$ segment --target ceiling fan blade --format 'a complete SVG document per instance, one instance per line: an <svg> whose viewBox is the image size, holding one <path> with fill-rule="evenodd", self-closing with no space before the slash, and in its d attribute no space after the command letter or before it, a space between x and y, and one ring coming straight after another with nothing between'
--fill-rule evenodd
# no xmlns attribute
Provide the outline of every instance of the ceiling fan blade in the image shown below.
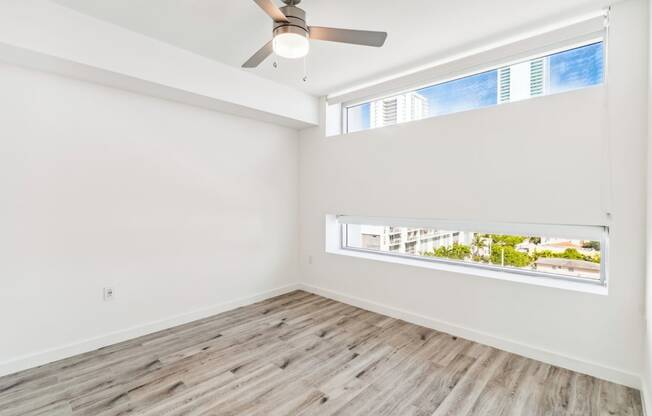
<svg viewBox="0 0 652 416"><path fill-rule="evenodd" d="M368 31L333 28L324 27L310 26L310 39L347 43L367 46L382 47L387 37L387 32Z"/></svg>
<svg viewBox="0 0 652 416"><path fill-rule="evenodd" d="M264 61L268 56L272 54L273 50L273 41L270 41L261 48L248 60L241 66L244 68L254 68Z"/></svg>
<svg viewBox="0 0 652 416"><path fill-rule="evenodd" d="M276 22L289 22L287 18L281 10L274 4L272 0L254 0L255 3L262 9Z"/></svg>

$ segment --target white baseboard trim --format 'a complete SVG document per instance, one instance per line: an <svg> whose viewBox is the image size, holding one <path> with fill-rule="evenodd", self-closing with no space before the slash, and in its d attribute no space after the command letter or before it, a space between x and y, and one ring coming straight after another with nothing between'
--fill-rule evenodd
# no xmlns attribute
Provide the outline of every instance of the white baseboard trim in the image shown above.
<svg viewBox="0 0 652 416"><path fill-rule="evenodd" d="M25 355L0 363L0 377L101 348L110 345L204 318L297 290L302 290L368 310L457 336L530 358L613 382L640 389L644 405L652 406L652 399L646 386L640 376L620 370L542 349L518 342L498 337L482 332L427 317L419 314L360 298L306 284L294 284L226 302L118 331L97 337L82 340L63 346ZM648 411L647 415L652 416L652 412Z"/></svg>
<svg viewBox="0 0 652 416"><path fill-rule="evenodd" d="M642 383L641 392L641 397L642 401L643 413L646 416L652 416L652 396L650 396L650 391L648 385L643 378Z"/></svg>
<svg viewBox="0 0 652 416"><path fill-rule="evenodd" d="M300 285L294 284L229 301L155 321L100 336L82 340L66 345L18 357L8 361L0 362L0 377L56 361L124 341L197 320L201 319L287 293L300 289Z"/></svg>
<svg viewBox="0 0 652 416"><path fill-rule="evenodd" d="M567 369L638 389L642 389L642 378L638 375L573 357L568 356L515 341L494 336L490 334L431 318L412 312L392 307L368 300L325 289L307 284L300 284L300 289L325 297L378 313L443 332L516 354Z"/></svg>

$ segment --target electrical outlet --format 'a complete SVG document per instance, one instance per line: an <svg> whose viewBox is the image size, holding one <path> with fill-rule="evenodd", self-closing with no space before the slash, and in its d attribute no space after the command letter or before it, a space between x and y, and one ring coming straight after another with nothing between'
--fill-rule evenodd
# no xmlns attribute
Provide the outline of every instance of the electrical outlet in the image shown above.
<svg viewBox="0 0 652 416"><path fill-rule="evenodd" d="M313 264L313 257L310 255L307 260L308 260L308 264L311 265Z"/></svg>
<svg viewBox="0 0 652 416"><path fill-rule="evenodd" d="M103 293L104 297L104 301L110 301L114 299L114 294L115 296L114 289L110 287L105 287Z"/></svg>

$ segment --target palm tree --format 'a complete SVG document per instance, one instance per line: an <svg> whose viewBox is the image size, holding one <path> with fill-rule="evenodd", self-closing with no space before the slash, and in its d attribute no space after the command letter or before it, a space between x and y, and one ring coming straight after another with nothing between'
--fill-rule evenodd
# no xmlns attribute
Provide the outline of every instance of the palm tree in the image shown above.
<svg viewBox="0 0 652 416"><path fill-rule="evenodd" d="M537 248L540 243L541 245L542 240L541 237L529 237L529 243L533 244L534 246L533 253L529 253L535 258L536 261L537 255Z"/></svg>
<svg viewBox="0 0 652 416"><path fill-rule="evenodd" d="M472 241L472 245L474 248L474 254L476 257L480 257L481 250L486 247L485 240L482 236L481 234L475 233Z"/></svg>

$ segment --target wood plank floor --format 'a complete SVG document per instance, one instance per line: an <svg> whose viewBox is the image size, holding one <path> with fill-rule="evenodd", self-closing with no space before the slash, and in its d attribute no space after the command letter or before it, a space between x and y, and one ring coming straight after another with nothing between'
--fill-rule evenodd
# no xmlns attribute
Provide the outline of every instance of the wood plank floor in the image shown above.
<svg viewBox="0 0 652 416"><path fill-rule="evenodd" d="M632 389L566 370L303 292L298 291L215 316L12 375L0 378L0 415L64 416L155 415L399 415L403 416L422 415L552 415L642 415L639 393Z"/></svg>

